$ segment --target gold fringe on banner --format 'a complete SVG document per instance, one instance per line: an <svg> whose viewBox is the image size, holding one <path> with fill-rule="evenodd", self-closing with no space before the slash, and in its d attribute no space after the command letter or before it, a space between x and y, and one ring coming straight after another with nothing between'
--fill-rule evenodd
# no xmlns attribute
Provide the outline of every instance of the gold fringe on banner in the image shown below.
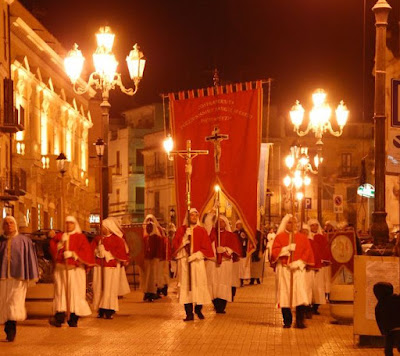
<svg viewBox="0 0 400 356"><path fill-rule="evenodd" d="M224 94L228 94L245 90L251 90L261 88L263 84L271 83L272 79L265 80L260 80L241 83L229 84L222 86L210 87L206 88L202 88L195 90L190 90L182 91L175 93L161 94L161 97L166 98L170 100L179 100L192 99L207 96L211 96Z"/></svg>

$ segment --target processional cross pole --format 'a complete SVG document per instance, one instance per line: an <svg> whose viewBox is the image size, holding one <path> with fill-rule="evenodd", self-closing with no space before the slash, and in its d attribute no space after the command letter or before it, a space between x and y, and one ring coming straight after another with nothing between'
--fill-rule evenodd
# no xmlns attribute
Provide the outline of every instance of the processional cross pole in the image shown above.
<svg viewBox="0 0 400 356"><path fill-rule="evenodd" d="M215 168L215 172L218 173L220 172L220 160L222 152L221 145L221 141L229 139L229 135L225 134L220 134L219 132L219 128L217 125L212 132L212 136L208 136L204 139L208 142L213 142L214 146L214 156Z"/></svg>
<svg viewBox="0 0 400 356"><path fill-rule="evenodd" d="M186 186L186 194L187 216L187 227L189 227L191 232L188 237L189 241L189 257L193 252L193 245L192 240L193 232L190 223L191 196L191 186L192 164L192 160L199 155L206 155L210 152L207 150L195 150L191 148L191 140L186 140L186 150L171 151L167 154L172 155L176 155L184 159L185 159ZM191 291L191 266L188 262L189 286L189 291Z"/></svg>

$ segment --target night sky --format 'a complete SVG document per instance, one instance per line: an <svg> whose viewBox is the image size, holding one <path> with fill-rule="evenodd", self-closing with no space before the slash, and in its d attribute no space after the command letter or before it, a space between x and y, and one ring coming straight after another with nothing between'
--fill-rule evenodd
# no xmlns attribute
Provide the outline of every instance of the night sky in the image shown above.
<svg viewBox="0 0 400 356"><path fill-rule="evenodd" d="M100 26L109 25L116 32L115 52L120 63L119 69L124 75L124 83L128 86L130 80L127 74L125 58L134 43L138 42L147 59L147 64L139 93L133 98L123 100L114 94L114 108L123 109L160 100L160 93L211 86L213 69L218 68L222 82L233 82L273 78L272 95L272 104L277 105L281 113L287 113L297 98L306 106L310 104L310 95L315 88L322 87L327 91L332 106L336 106L340 99L344 99L350 110L352 120L362 120L364 111L364 120L371 120L373 111L373 79L372 75L375 32L372 7L377 0L175 0L94 0L61 0L29 0L23 1L68 50L77 41L89 64L91 55L96 46L94 34ZM391 46L398 51L398 24L399 5L393 0L388 0L393 9L390 14ZM363 27L365 31L365 51L363 51ZM364 22L364 2L366 6L365 27Z"/></svg>

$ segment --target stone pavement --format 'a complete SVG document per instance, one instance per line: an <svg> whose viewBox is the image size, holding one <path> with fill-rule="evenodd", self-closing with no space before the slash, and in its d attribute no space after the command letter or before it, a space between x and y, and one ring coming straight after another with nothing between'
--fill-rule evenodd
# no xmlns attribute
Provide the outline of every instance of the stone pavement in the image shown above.
<svg viewBox="0 0 400 356"><path fill-rule="evenodd" d="M152 303L142 303L142 293L136 290L120 301L120 311L113 320L98 319L94 316L80 320L78 328L70 328L66 326L59 328L49 326L46 319L32 319L19 323L15 343L0 342L0 354L5 355L186 355L333 355L383 355L383 349L358 349L353 347L353 326L330 324L329 306L321 306L321 315L307 321L308 328L303 330L292 328L283 330L280 312L274 306L274 278L272 270L268 269L263 285L246 286L239 289L234 303L229 303L225 315L216 315L210 305L204 308L205 319L186 323L182 321L184 314L183 307L177 303L175 288L171 287L169 296Z"/></svg>

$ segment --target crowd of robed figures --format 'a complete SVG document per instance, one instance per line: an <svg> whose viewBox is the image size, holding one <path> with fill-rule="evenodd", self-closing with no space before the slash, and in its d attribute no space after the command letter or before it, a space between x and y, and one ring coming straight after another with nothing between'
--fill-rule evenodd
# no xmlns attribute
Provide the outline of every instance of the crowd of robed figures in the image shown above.
<svg viewBox="0 0 400 356"><path fill-rule="evenodd" d="M233 232L227 218L223 214L217 219L214 209L205 216L201 224L197 209L191 209L184 225L176 229L172 226L164 230L153 215L147 215L143 223L144 267L141 282L145 301L152 301L162 294L167 295L171 267L178 281L178 297L186 313L185 321L193 321L195 313L199 319L204 319L202 306L212 303L217 314L225 314L227 303L234 300L237 287L243 286L245 280L250 280L250 284L259 283L264 270L264 240L258 231L255 244L251 242L239 219ZM102 221L101 234L90 243L82 232L76 219L70 216L65 220L65 232L50 233L50 250L54 264L54 315L50 320L51 325L59 327L66 322L71 327L76 327L80 317L91 315L93 308L99 318L112 319L115 312L119 310L118 297L130 292L124 268L129 264L129 252L123 232L116 219L108 218ZM276 275L276 305L281 308L284 328L292 325L292 307L296 308L296 327L305 328L304 319L312 313L318 314L318 305L325 304L330 285L330 253L328 241L317 220L312 220L298 232L293 232L297 223L290 214L283 218L276 234L268 233L270 261ZM16 322L26 318L25 299L28 284L39 278L36 254L31 239L19 233L15 219L8 215L2 222L3 235L0 239L0 322L5 324L4 330L8 341L13 341L16 334ZM86 298L86 272L93 267L93 301L91 310Z"/></svg>

